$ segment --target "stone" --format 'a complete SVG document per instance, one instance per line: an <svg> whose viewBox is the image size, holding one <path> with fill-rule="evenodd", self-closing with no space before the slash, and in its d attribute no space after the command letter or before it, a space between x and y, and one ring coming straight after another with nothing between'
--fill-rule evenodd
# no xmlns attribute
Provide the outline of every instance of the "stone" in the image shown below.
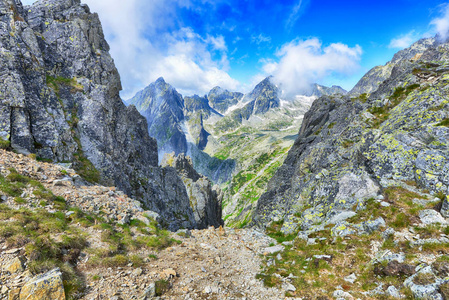
<svg viewBox="0 0 449 300"><path fill-rule="evenodd" d="M421 269L417 273L412 276L407 278L404 282L403 285L411 290L415 298L420 299L443 300L442 296L439 292L439 287L442 282L439 278L436 278L432 272L432 267L428 266ZM421 282L420 276L425 276L433 279L429 281L425 281Z"/></svg>
<svg viewBox="0 0 449 300"><path fill-rule="evenodd" d="M351 211L344 211L342 212L341 212L332 217L329 221L326 222L329 224L336 224L346 220L356 215L358 213Z"/></svg>
<svg viewBox="0 0 449 300"><path fill-rule="evenodd" d="M296 287L293 285L289 283L285 282L282 287L283 287L283 289L289 292L294 292L296 291Z"/></svg>
<svg viewBox="0 0 449 300"><path fill-rule="evenodd" d="M333 297L336 298L351 300L355 298L350 294L349 293L342 290L337 290L333 292Z"/></svg>
<svg viewBox="0 0 449 300"><path fill-rule="evenodd" d="M9 290L9 288L5 285L3 285L0 291L1 294L6 294Z"/></svg>
<svg viewBox="0 0 449 300"><path fill-rule="evenodd" d="M19 272L21 272L25 270L24 263L26 262L26 258L22 256L21 256L13 259L11 263L6 266L5 270L11 273L12 274Z"/></svg>
<svg viewBox="0 0 449 300"><path fill-rule="evenodd" d="M143 270L141 268L137 268L132 271L132 275L137 276L139 276L143 274Z"/></svg>
<svg viewBox="0 0 449 300"><path fill-rule="evenodd" d="M150 299L154 299L152 298L156 296L156 286L154 282L152 283L150 283L150 284L145 290L142 296L142 297L146 297Z"/></svg>
<svg viewBox="0 0 449 300"><path fill-rule="evenodd" d="M442 206L440 211L441 215L445 218L449 218L449 196L446 195L445 199L442 202Z"/></svg>
<svg viewBox="0 0 449 300"><path fill-rule="evenodd" d="M20 293L21 289L19 288L14 288L10 290L9 291L8 296L8 300L20 300Z"/></svg>
<svg viewBox="0 0 449 300"><path fill-rule="evenodd" d="M344 279L345 281L350 283L352 284L356 281L357 277L353 272L351 275L345 277Z"/></svg>
<svg viewBox="0 0 449 300"><path fill-rule="evenodd" d="M378 230L382 227L385 227L386 225L386 224L385 220L381 217L378 218L372 221L367 221L362 223L363 228L365 232L370 233L374 232Z"/></svg>
<svg viewBox="0 0 449 300"><path fill-rule="evenodd" d="M440 285L439 289L442 296L444 300L449 300L449 281L447 281Z"/></svg>
<svg viewBox="0 0 449 300"><path fill-rule="evenodd" d="M4 254L15 254L17 253L22 249L18 248L14 248L9 250L4 251Z"/></svg>
<svg viewBox="0 0 449 300"><path fill-rule="evenodd" d="M442 216L439 212L436 211L431 209L429 209L425 210L419 211L419 217L421 221L424 225L437 224L446 224L447 222Z"/></svg>
<svg viewBox="0 0 449 300"><path fill-rule="evenodd" d="M53 270L41 275L37 276L33 278L27 283L23 286L20 292L20 300L65 300L65 295L61 271L57 268Z"/></svg>
<svg viewBox="0 0 449 300"><path fill-rule="evenodd" d="M168 268L168 269L163 270L160 274L161 277L167 280L168 279L173 278L177 276L177 272L173 269L172 268Z"/></svg>
<svg viewBox="0 0 449 300"><path fill-rule="evenodd" d="M401 298L401 295L398 289L394 286L389 286L386 291L386 294L391 297L393 298L397 298L397 299Z"/></svg>
<svg viewBox="0 0 449 300"><path fill-rule="evenodd" d="M380 265L376 265L374 269L374 273L377 275L386 276L410 276L414 274L415 274L415 267L411 265L399 263L397 260L391 260L386 266Z"/></svg>
<svg viewBox="0 0 449 300"><path fill-rule="evenodd" d="M269 248L265 248L261 251L264 253L271 254L282 251L286 248L285 247L281 245L275 245L277 246L267 247Z"/></svg>

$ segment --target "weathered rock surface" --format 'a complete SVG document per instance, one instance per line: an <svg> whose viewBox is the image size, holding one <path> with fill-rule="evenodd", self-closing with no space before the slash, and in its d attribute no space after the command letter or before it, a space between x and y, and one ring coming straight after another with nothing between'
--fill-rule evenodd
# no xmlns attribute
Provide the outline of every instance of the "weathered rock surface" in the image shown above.
<svg viewBox="0 0 449 300"><path fill-rule="evenodd" d="M410 47L400 51L394 55L393 59L383 66L377 66L373 68L365 75L362 78L356 85L349 93L349 95L354 96L358 96L362 94L370 94L375 91L384 81L390 77L394 66L402 61L409 60L418 60L426 49L431 46L435 43L435 38L426 38L428 39L423 39L415 43Z"/></svg>
<svg viewBox="0 0 449 300"><path fill-rule="evenodd" d="M224 225L222 218L222 208L223 193L219 187L215 185L207 178L197 173L193 167L191 159L183 154L177 155L179 156L168 155L164 158L164 162L175 168L183 180L186 187L197 225L198 229L204 229L210 226L218 227Z"/></svg>
<svg viewBox="0 0 449 300"><path fill-rule="evenodd" d="M405 182L413 182L420 187L433 192L449 193L449 183L446 179L449 160L447 145L449 130L445 122L449 117L447 87L449 83L449 45L435 43L433 39L418 42L409 49L403 51L399 58L394 58L395 64L391 73L368 98L330 97L322 97L315 101L305 117L297 139L283 165L268 184L268 190L258 201L255 223L262 226L275 219L285 219L285 226L306 229L313 225L330 219L342 211L355 210L364 205L364 201L377 196L384 189L391 186L400 186Z"/></svg>
<svg viewBox="0 0 449 300"><path fill-rule="evenodd" d="M209 100L211 106L218 111L223 114L228 110L228 108L238 103L244 95L242 93L234 92L230 92L219 87L214 87L209 93L207 97Z"/></svg>
<svg viewBox="0 0 449 300"><path fill-rule="evenodd" d="M59 269L55 269L46 273L35 277L29 282L23 286L20 292L20 300L66 300L64 289L62 275L61 271Z"/></svg>
<svg viewBox="0 0 449 300"><path fill-rule="evenodd" d="M313 84L311 90L307 93L305 93L305 96L317 96L315 97L327 96L338 95L336 94L346 95L348 92L341 87L340 86L336 86L328 87L317 84Z"/></svg>
<svg viewBox="0 0 449 300"><path fill-rule="evenodd" d="M119 75L108 52L109 47L104 38L98 15L90 13L89 8L78 0L47 0L39 1L24 9L19 1L1 0L0 5L0 43L3 50L0 55L0 77L3 83L3 89L0 93L0 138L10 141L12 148L23 154L34 153L39 157L57 162L72 162L75 169L88 180L116 186L127 194L142 201L145 206L159 214L164 224L174 230L183 227L193 228L196 224L184 185L174 169L158 167L157 141L149 136L146 121L133 106L126 108L119 96L121 85ZM183 137L178 138L179 143L184 144ZM179 117L176 111L172 117Z"/></svg>

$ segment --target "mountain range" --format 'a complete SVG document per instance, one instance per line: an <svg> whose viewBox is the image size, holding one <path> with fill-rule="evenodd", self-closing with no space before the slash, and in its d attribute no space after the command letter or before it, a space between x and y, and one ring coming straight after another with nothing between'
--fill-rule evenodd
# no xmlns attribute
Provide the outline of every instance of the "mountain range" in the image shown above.
<svg viewBox="0 0 449 300"><path fill-rule="evenodd" d="M315 84L307 95L297 96L295 100L281 100L281 91L273 82L272 77L267 77L248 94L227 91L219 87L213 88L208 95L182 96L161 77L125 103L129 105L135 105L138 111L147 119L149 134L158 141L159 161L163 161L165 155L172 153L189 155L192 159L194 168L221 186L225 192L224 201L224 210L227 220L244 224L256 206L256 200L265 188L269 178L276 171L294 140L296 133L296 128L300 127L302 117L313 100L323 95L348 94L340 86L330 88Z"/></svg>
<svg viewBox="0 0 449 300"><path fill-rule="evenodd" d="M329 88L315 84L308 94L286 100L271 77L266 78L247 94L231 92L215 86L206 96L183 96L161 77L124 104L119 95L121 83L98 17L78 0L41 0L25 8L18 0L0 0L0 77L2 84L0 95L0 229L1 299L56 299L110 296L117 300L132 294L134 298L153 299L176 288L172 295L194 298L249 297L260 298L257 289L264 295L321 299L449 299L449 42L440 36L420 40L398 53L388 62L369 71L349 93L336 86ZM224 286L228 276L234 278Z"/></svg>

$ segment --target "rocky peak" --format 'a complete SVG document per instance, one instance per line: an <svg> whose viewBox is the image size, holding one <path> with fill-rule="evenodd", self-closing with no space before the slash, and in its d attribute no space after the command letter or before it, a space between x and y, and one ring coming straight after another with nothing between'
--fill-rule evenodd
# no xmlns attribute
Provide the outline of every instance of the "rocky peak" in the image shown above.
<svg viewBox="0 0 449 300"><path fill-rule="evenodd" d="M209 179L201 175L194 169L191 158L182 154L175 156L172 154L166 154L163 161L164 164L175 168L183 180L187 188L187 192L189 196L190 202L193 209L198 228L206 228L211 225L217 227L224 225L222 218L222 207L223 193L218 186L214 186Z"/></svg>
<svg viewBox="0 0 449 300"><path fill-rule="evenodd" d="M265 113L272 108L276 108L280 106L279 91L278 87L272 82L272 76L266 78L261 82L257 85L251 93L247 95L247 98L251 100L250 105L253 106L254 114L261 114Z"/></svg>
<svg viewBox="0 0 449 300"><path fill-rule="evenodd" d="M332 87L328 87L321 85L314 83L316 84L313 84L310 91L303 96L314 96L318 97L325 96L330 96L338 94L345 95L349 92L345 91L342 87L333 85Z"/></svg>
<svg viewBox="0 0 449 300"><path fill-rule="evenodd" d="M361 79L349 93L352 96L358 96L362 94L370 94L377 90L377 89L383 82L385 80L390 77L395 66L400 63L409 60L419 60L422 54L428 49L434 46L437 42L436 38L425 38L427 39L422 39L413 44L409 47L396 53L391 61L390 61L383 66L377 66L371 69L368 73L364 75Z"/></svg>
<svg viewBox="0 0 449 300"><path fill-rule="evenodd" d="M131 99L127 103L130 105L135 105L137 109L148 121L148 129L150 136L154 137L158 141L159 157L160 161L164 153L169 153L173 151L177 154L187 152L188 147L186 138L182 128L182 123L185 119L184 112L184 99L176 90L161 77L147 87L143 90L139 92Z"/></svg>
<svg viewBox="0 0 449 300"><path fill-rule="evenodd" d="M216 109L219 112L223 114L227 111L228 108L236 104L242 99L243 95L242 93L235 92L231 92L227 90L223 89L219 87L214 87L209 93L207 97L212 108Z"/></svg>

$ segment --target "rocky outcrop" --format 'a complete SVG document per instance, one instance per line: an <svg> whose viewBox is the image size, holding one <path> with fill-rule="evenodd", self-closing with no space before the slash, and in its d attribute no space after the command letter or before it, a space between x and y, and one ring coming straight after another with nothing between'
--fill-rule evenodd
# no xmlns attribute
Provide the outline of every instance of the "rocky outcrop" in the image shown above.
<svg viewBox="0 0 449 300"><path fill-rule="evenodd" d="M431 44L413 60L405 59L413 54L413 46L404 59L396 63L388 79L384 80L369 98L330 97L322 97L314 102L310 111L306 113L298 138L289 153L283 165L269 183L267 192L259 200L255 219L255 223L263 226L273 220L285 220L283 231L288 232L326 222L338 214L353 210L364 205L365 200L377 196L384 189L391 186L400 186L407 182L436 193L449 194L449 183L446 179L446 171L449 167L449 154L447 147L449 132L447 121L449 117L447 94L449 55L449 44Z"/></svg>
<svg viewBox="0 0 449 300"><path fill-rule="evenodd" d="M252 115L258 115L263 114L267 112L271 109L280 107L279 90L277 86L272 82L272 77L268 77L265 79L256 86L252 92L245 96L244 100L248 103L242 108L236 110L232 112L231 117L235 120L240 123L244 120L248 120Z"/></svg>
<svg viewBox="0 0 449 300"><path fill-rule="evenodd" d="M0 56L0 78L4 84L0 94L0 137L4 140L9 140L12 148L24 154L36 153L38 157L56 162L71 162L78 173L88 180L116 186L127 194L140 200L145 207L160 214L163 224L175 230L181 227L193 228L196 224L184 185L174 169L158 167L157 143L155 139L149 137L147 123L134 106L126 107L119 96L121 85L119 75L108 52L109 47L104 38L98 15L90 13L89 8L78 0L43 0L23 9L20 1L0 0L0 42L2 49ZM174 111L173 117L180 117Z"/></svg>
<svg viewBox="0 0 449 300"><path fill-rule="evenodd" d="M183 180L187 188L187 192L190 200L190 204L193 209L194 215L197 222L197 228L204 229L211 225L217 228L222 225L224 225L222 218L222 208L223 193L219 187L215 185L207 178L197 173L193 166L191 159L183 154L176 156L168 154L164 158L164 163L175 168Z"/></svg>
<svg viewBox="0 0 449 300"><path fill-rule="evenodd" d="M394 55L393 59L383 66L377 66L372 69L365 75L362 78L356 85L349 93L352 96L356 97L362 94L370 94L375 91L384 81L390 77L394 66L398 64L403 61L410 60L418 60L426 49L430 47L435 44L436 40L435 38L428 38L426 39L422 39L415 43L410 47L400 51Z"/></svg>

